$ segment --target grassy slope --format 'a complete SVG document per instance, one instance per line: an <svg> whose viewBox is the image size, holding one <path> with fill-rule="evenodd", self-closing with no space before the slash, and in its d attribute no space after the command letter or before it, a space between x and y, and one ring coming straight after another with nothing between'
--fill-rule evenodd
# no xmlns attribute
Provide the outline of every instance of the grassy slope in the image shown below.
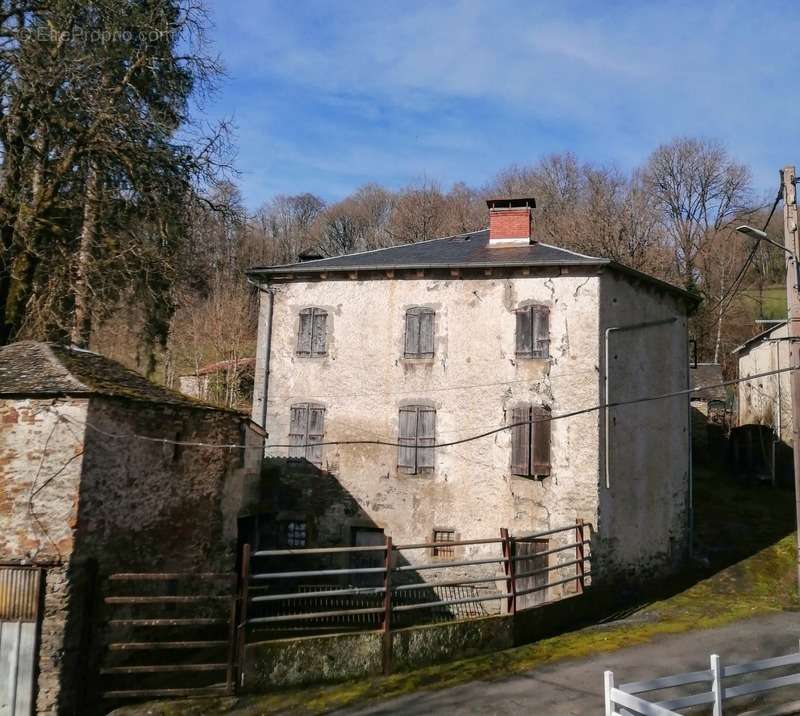
<svg viewBox="0 0 800 716"><path fill-rule="evenodd" d="M794 591L793 495L784 491L733 485L721 476L699 469L696 475L696 517L698 553L709 565L685 576L685 590L676 585L676 593L638 606L625 620L615 624L578 630L517 648L401 674L317 688L284 691L265 696L163 703L118 710L117 714L184 715L224 713L243 715L274 713L317 714L373 699L377 693L383 700L425 688L438 689L478 679L490 680L533 669L543 664L642 643L657 636L719 626L742 618L799 606Z"/></svg>

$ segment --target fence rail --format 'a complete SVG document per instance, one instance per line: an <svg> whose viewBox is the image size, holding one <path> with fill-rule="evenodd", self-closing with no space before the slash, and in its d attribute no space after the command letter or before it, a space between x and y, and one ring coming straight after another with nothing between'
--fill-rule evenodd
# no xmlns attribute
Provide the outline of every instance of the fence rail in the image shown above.
<svg viewBox="0 0 800 716"><path fill-rule="evenodd" d="M241 650L249 627L265 631L258 638L286 637L287 632L302 633L360 629L381 629L390 646L392 629L423 623L489 615L495 601L496 611L511 613L583 592L589 578L587 526L581 521L572 524L514 538L503 528L499 537L396 544L387 536L382 544L332 547L251 550L249 544L243 547L238 631ZM422 550L429 556L413 557Z"/></svg>
<svg viewBox="0 0 800 716"><path fill-rule="evenodd" d="M106 700L122 701L163 696L190 696L231 693L235 685L235 632L237 599L237 578L233 573L120 573L107 576L106 590L122 590L123 594L104 593L102 601L107 611L105 649L99 671L103 684L102 695Z"/></svg>
<svg viewBox="0 0 800 716"><path fill-rule="evenodd" d="M625 683L616 688L613 671L606 671L604 678L606 716L681 716L679 710L705 705L712 705L714 716L722 716L724 704L729 700L800 684L800 668L795 673L754 681L750 681L730 686L725 685L726 679L782 668L800 666L800 652L783 656L727 666L722 666L719 655L710 655L710 669L662 677L644 681ZM645 700L641 695L696 684L708 684L707 690L689 695L654 701Z"/></svg>

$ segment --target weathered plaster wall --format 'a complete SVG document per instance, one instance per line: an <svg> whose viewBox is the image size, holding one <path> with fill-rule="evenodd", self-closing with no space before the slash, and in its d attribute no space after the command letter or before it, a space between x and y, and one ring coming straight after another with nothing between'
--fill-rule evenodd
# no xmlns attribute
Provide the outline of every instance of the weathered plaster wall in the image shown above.
<svg viewBox="0 0 800 716"><path fill-rule="evenodd" d="M769 425L775 429L784 443L791 445L792 439L792 423L790 373L786 372L737 384L738 425L754 424ZM784 325L774 329L760 342L740 352L738 356L738 374L741 378L765 372L786 368L791 366L789 352L790 342L785 340L788 335L788 328Z"/></svg>
<svg viewBox="0 0 800 716"><path fill-rule="evenodd" d="M594 567L643 577L678 562L684 557L688 538L689 422L688 396L610 408L610 467L607 486L605 471L605 441L599 453L601 469L600 509ZM674 323L611 333L609 363L610 399L615 402L687 389L688 348L685 306L671 294L609 271L600 279L602 339L607 328L677 317ZM604 437L604 416L601 412L601 429Z"/></svg>
<svg viewBox="0 0 800 716"><path fill-rule="evenodd" d="M598 403L598 277L587 275L561 275L553 269L548 274L501 278L353 280L279 284L275 286L267 428L270 434L267 450L270 455L287 456L286 448L268 447L287 443L290 404L315 401L325 406L325 441L371 438L397 440L399 406L423 402L436 405L438 441L454 440L506 424L512 404L523 401L550 406L555 414ZM429 539L434 528L453 528L462 539L496 536L503 525L519 535L575 522L576 517L595 523L598 479L598 415L593 413L552 423L552 475L540 481L510 476L510 431L462 445L437 449L434 474L406 475L397 471L397 448L381 446L330 446L323 448L323 469L335 475L345 498L330 503L316 528L320 543L349 543L353 526L380 526L399 544ZM528 301L550 305L551 360L518 360L515 356L515 309ZM404 318L407 307L428 306L436 310L435 359L410 361L403 357ZM299 311L314 305L328 310L328 354L321 359L295 356ZM256 377L263 376L265 331L261 329ZM481 547L468 547L463 554L479 553ZM254 415L260 411L257 386ZM347 508L355 502L364 513Z"/></svg>

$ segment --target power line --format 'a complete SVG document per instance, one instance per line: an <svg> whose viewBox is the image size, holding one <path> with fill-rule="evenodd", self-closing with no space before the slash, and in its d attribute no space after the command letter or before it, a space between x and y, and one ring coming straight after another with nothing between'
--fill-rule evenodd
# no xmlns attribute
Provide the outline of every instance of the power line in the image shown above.
<svg viewBox="0 0 800 716"><path fill-rule="evenodd" d="M728 304L732 300L739 285L747 269L751 263L761 243L760 240L755 242L751 250L734 279L729 286L728 290L722 296L709 310L716 310L719 306L721 312L725 311L729 305L721 306L728 299ZM762 231L766 231L781 198L783 194L783 188L781 184L769 214Z"/></svg>
<svg viewBox="0 0 800 716"><path fill-rule="evenodd" d="M600 404L586 408L541 418L512 423L460 439L426 446L426 448L441 448L455 446L478 440L520 426L565 419L605 409L668 399L715 388L724 387L790 371L796 368L788 367L764 372L750 376L668 393ZM141 435L133 433L125 434L107 432L87 421L81 422L60 413L54 408L50 408L62 419L80 425L108 438L128 440L133 439L162 444L170 444L183 447L194 447L218 449L239 450L273 448L297 448L339 445L371 445L393 447L403 447L398 441L361 439L355 440L339 440L300 444L272 444L264 446L259 445L221 444L174 440Z"/></svg>

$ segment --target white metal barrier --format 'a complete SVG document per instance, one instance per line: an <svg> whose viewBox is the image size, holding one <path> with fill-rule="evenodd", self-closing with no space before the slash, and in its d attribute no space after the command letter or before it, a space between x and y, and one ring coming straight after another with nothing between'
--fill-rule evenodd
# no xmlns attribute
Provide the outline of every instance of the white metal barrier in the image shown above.
<svg viewBox="0 0 800 716"><path fill-rule="evenodd" d="M800 685L800 669L791 674L726 686L724 680L749 674L783 667L800 666L800 652L788 655L729 666L722 666L719 655L710 655L710 669L657 678L645 681L633 682L615 686L613 672L605 671L605 716L681 716L680 710L701 705L713 705L713 716L723 716L723 707L728 700L794 685ZM639 695L694 684L708 684L708 691L657 701L649 701Z"/></svg>

